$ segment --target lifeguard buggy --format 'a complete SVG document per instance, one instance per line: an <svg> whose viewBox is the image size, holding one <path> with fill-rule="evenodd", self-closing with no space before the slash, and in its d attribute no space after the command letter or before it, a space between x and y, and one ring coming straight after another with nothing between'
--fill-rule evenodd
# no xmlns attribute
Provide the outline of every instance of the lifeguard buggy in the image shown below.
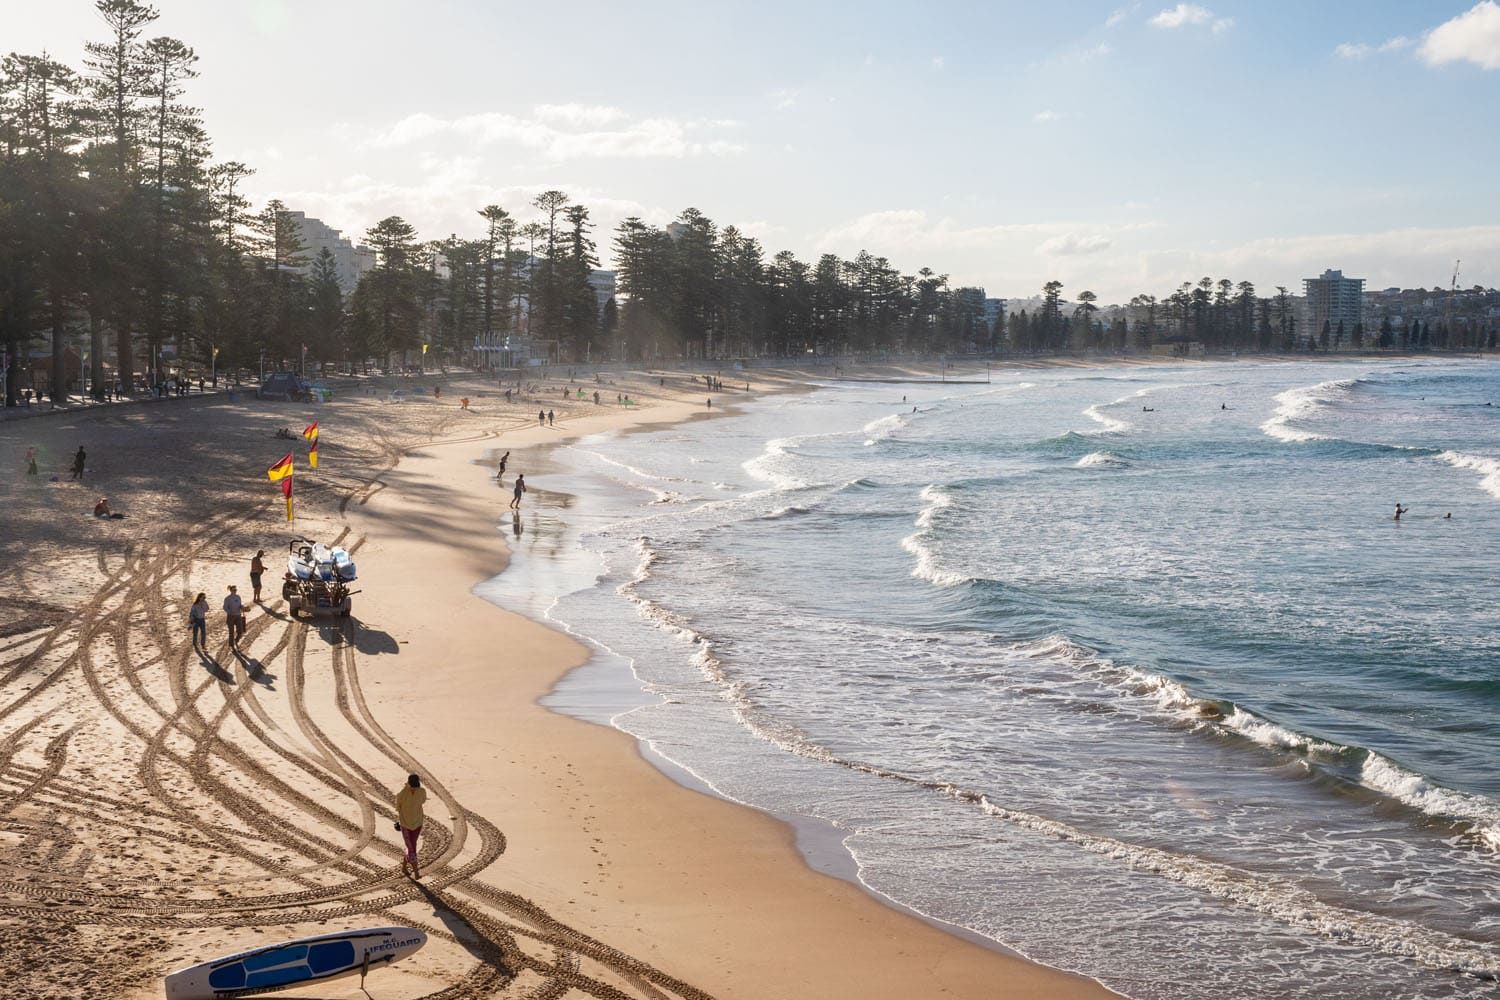
<svg viewBox="0 0 1500 1000"><path fill-rule="evenodd" d="M351 614L353 591L348 586L357 579L356 566L347 551L339 547L331 547L308 539L298 538L291 541L289 546L288 569L284 577L282 594L292 614L332 614L345 617Z"/></svg>

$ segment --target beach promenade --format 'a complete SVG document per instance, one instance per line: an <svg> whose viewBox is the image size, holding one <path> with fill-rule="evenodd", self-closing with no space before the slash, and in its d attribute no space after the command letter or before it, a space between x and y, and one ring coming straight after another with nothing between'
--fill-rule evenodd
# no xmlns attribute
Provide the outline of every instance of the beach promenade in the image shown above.
<svg viewBox="0 0 1500 1000"><path fill-rule="evenodd" d="M701 378L653 371L578 380L590 398L564 401L556 376L510 404L478 376L443 379L443 398L348 394L323 407L207 397L164 406L112 407L0 425L5 527L0 542L0 843L0 908L7 941L0 972L21 995L159 997L163 973L213 956L301 935L375 924L411 924L430 933L428 948L366 984L382 1000L432 996L779 997L1082 997L1111 995L1095 984L976 945L883 905L855 885L810 870L785 823L675 784L644 760L628 735L547 712L535 702L587 652L572 640L474 597L473 586L505 568L508 486L522 472L530 486L521 514L567 490L544 475L545 447L606 428L681 420L705 412ZM359 562L352 618L295 619L280 599L281 555L294 535L344 545ZM390 797L412 770L429 789L420 883L402 876ZM219 606L230 582L248 596L249 556L267 549L266 605L249 610L247 637L231 650ZM264 471L289 450L296 456L296 522L285 523L282 497ZM304 444L275 440L276 428L320 422L320 469L307 470ZM198 591L210 598L208 655L192 651L187 608ZM752 373L753 394L797 387L789 373ZM295 996L360 997L357 979ZM82 484L69 479L68 461L81 444L91 456ZM100 495L125 517L105 522L88 514ZM504 485L496 485L492 455L512 452ZM23 475L25 448L39 449L40 475ZM715 414L746 392L715 393ZM556 410L556 426L538 427L538 408ZM609 406L618 392L639 405Z"/></svg>

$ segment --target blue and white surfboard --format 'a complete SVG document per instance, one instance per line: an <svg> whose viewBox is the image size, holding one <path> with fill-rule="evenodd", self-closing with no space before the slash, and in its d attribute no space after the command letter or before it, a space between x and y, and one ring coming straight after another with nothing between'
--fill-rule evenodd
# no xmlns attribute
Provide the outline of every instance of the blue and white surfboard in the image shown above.
<svg viewBox="0 0 1500 1000"><path fill-rule="evenodd" d="M299 939L235 954L175 971L165 977L165 1000L216 1000L254 991L272 989L355 974L382 967L414 953L427 942L426 932L406 927L383 927L353 930Z"/></svg>

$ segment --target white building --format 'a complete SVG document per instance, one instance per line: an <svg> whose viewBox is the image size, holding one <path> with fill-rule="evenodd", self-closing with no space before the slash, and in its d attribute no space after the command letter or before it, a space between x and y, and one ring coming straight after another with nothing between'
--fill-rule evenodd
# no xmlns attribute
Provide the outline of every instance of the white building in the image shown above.
<svg viewBox="0 0 1500 1000"><path fill-rule="evenodd" d="M1316 340L1320 337L1326 320L1330 329L1330 336L1336 336L1342 322L1345 343L1352 338L1356 328L1362 321L1363 290L1365 279L1345 277L1341 270L1326 270L1321 277L1304 279L1305 303L1305 319L1301 330L1302 336Z"/></svg>
<svg viewBox="0 0 1500 1000"><path fill-rule="evenodd" d="M289 211L287 216L298 225L301 242L306 246L305 255L308 262L300 271L305 274L311 270L311 265L322 249L328 249L333 257L340 287L346 295L353 292L361 276L375 266L376 260L374 251L368 247L355 245L338 231L300 211Z"/></svg>

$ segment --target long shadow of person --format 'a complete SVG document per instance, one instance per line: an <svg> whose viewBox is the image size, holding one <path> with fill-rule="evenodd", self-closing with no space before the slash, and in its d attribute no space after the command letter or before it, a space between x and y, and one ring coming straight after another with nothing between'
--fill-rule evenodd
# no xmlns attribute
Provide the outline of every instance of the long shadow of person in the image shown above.
<svg viewBox="0 0 1500 1000"><path fill-rule="evenodd" d="M508 977L514 977L525 964L525 957L515 942L514 937L490 920L485 920L483 927L477 926L464 912L468 907L421 883L416 883L417 888L432 908L435 915L474 958L496 969Z"/></svg>
<svg viewBox="0 0 1500 1000"><path fill-rule="evenodd" d="M235 650L234 654L244 669L248 677L254 682L274 691L274 683L276 679L276 675L269 673L260 661L245 654L239 650Z"/></svg>
<svg viewBox="0 0 1500 1000"><path fill-rule="evenodd" d="M198 652L200 659L200 663L204 666L205 670L222 683L233 685L235 681L233 675L220 664L218 660L208 653L206 649L199 648Z"/></svg>

